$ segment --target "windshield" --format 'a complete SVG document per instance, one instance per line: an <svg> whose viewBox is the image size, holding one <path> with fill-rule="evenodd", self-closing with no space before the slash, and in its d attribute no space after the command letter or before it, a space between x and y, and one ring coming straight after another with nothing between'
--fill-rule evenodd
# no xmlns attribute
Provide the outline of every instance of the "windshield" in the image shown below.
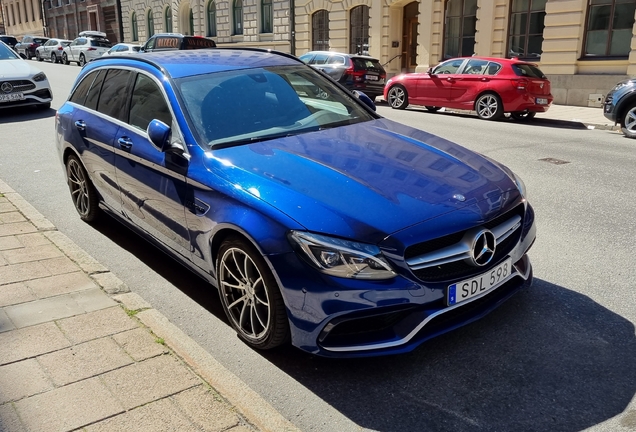
<svg viewBox="0 0 636 432"><path fill-rule="evenodd" d="M0 60L13 60L19 58L17 54L10 48L3 44L0 44Z"/></svg>
<svg viewBox="0 0 636 432"><path fill-rule="evenodd" d="M299 66L285 66L212 73L175 80L190 123L204 145L214 148L237 145L320 130L328 128L368 121L376 118L354 100L354 96L341 90L331 81L309 67Z"/></svg>

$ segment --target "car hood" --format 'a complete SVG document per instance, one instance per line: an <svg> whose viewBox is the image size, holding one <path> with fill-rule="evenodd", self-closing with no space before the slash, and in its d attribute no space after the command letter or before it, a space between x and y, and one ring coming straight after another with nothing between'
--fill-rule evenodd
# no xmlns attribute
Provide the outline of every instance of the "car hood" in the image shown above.
<svg viewBox="0 0 636 432"><path fill-rule="evenodd" d="M11 60L0 60L0 79L21 79L28 78L40 72L40 70L34 67L27 62L21 59L15 59Z"/></svg>
<svg viewBox="0 0 636 432"><path fill-rule="evenodd" d="M251 144L208 151L206 161L209 169L231 183L232 187L245 190L289 216L310 231L378 243L391 234L430 219L485 200L494 200L503 193L516 188L515 183L500 165L481 155L434 135L384 119Z"/></svg>

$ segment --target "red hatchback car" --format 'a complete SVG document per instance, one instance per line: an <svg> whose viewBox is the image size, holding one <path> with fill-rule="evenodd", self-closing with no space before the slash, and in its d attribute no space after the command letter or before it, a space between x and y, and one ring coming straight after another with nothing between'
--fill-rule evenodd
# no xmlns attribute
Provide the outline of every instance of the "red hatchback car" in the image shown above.
<svg viewBox="0 0 636 432"><path fill-rule="evenodd" d="M477 115L483 119L495 120L510 112L513 118L520 120L533 118L537 112L546 112L553 100L549 81L535 64L513 59L478 57L452 58L423 73L401 74L390 79L385 86L384 97L393 109L404 109L410 104L424 106L430 111L437 111L442 107L476 111Z"/></svg>

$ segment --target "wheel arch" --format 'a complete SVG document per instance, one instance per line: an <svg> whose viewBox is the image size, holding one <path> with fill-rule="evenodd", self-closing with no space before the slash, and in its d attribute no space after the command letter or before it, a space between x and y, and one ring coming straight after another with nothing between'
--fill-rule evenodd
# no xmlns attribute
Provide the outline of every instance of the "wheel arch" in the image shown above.
<svg viewBox="0 0 636 432"><path fill-rule="evenodd" d="M496 91L492 89L485 89L478 93L475 97L473 104L473 110L477 111L476 110L476 106L478 99L482 96L486 94L492 94L497 97L500 102L502 105L503 112L507 112L504 105L503 100L500 94Z"/></svg>
<svg viewBox="0 0 636 432"><path fill-rule="evenodd" d="M616 123L623 125L622 124L623 118L628 109L632 106L636 104L636 92L632 92L622 98L617 105L616 112Z"/></svg>

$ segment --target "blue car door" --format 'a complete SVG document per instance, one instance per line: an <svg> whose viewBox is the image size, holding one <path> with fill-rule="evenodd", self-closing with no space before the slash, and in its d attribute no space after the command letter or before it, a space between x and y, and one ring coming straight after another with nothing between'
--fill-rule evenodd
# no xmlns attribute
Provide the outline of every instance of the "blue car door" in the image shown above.
<svg viewBox="0 0 636 432"><path fill-rule="evenodd" d="M166 98L160 84L149 75L138 73L133 78L132 94L130 98L127 125L121 127L115 139L115 161L117 179L121 192L124 216L143 230L155 240L176 251L186 259L190 260L190 238L186 223L185 212L186 173L189 161L182 155L174 152L161 152L149 139L146 130L151 120L157 119L172 127L173 119Z"/></svg>

